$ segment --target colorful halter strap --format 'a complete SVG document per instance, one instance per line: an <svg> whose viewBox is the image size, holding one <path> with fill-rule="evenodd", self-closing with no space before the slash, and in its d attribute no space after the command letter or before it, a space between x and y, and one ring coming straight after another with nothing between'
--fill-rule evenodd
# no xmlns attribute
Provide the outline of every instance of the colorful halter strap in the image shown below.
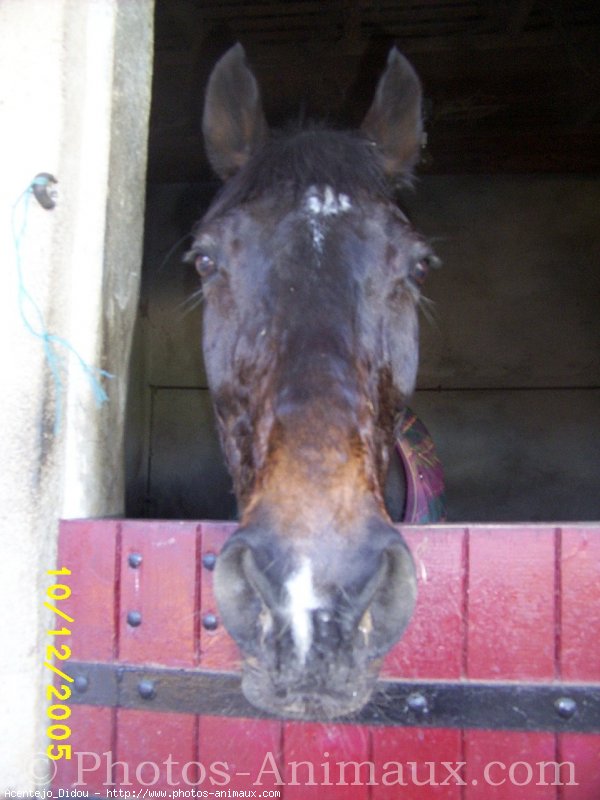
<svg viewBox="0 0 600 800"><path fill-rule="evenodd" d="M398 428L396 447L404 468L406 479L406 499L403 519L404 523L428 523L443 522L446 517L443 467L437 455L433 441L425 426L410 409L407 407Z"/></svg>

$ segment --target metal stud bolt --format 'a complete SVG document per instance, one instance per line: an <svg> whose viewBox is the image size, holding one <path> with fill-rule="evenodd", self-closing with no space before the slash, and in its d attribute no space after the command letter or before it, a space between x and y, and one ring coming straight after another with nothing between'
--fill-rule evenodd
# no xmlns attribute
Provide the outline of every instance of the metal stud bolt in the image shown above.
<svg viewBox="0 0 600 800"><path fill-rule="evenodd" d="M139 682L138 686L138 690L139 694L142 698L146 700L150 700L154 698L156 694L155 687L153 681L145 679Z"/></svg>
<svg viewBox="0 0 600 800"><path fill-rule="evenodd" d="M418 692L412 692L407 698L406 702L409 709L416 714L422 715L427 714L429 710L427 700L425 696Z"/></svg>
<svg viewBox="0 0 600 800"><path fill-rule="evenodd" d="M141 612L137 611L131 611L127 613L127 623L132 627L137 627L141 625L142 621L142 617Z"/></svg>
<svg viewBox="0 0 600 800"><path fill-rule="evenodd" d="M576 701L568 697L559 697L554 703L554 708L559 716L564 719L569 719L573 717L577 710L577 705Z"/></svg>
<svg viewBox="0 0 600 800"><path fill-rule="evenodd" d="M203 615L202 620L203 627L208 630L212 631L217 629L219 623L216 615L211 613L206 613L208 614Z"/></svg>
<svg viewBox="0 0 600 800"><path fill-rule="evenodd" d="M130 567L135 569L139 568L142 563L143 559L142 553L134 552L129 554L128 559L128 563Z"/></svg>
<svg viewBox="0 0 600 800"><path fill-rule="evenodd" d="M203 557L202 562L204 567L210 571L214 570L216 564L217 558L216 554L211 552L207 552Z"/></svg>
<svg viewBox="0 0 600 800"><path fill-rule="evenodd" d="M87 677L82 675L77 675L74 679L74 686L75 690L79 693L85 693L89 686L89 681Z"/></svg>

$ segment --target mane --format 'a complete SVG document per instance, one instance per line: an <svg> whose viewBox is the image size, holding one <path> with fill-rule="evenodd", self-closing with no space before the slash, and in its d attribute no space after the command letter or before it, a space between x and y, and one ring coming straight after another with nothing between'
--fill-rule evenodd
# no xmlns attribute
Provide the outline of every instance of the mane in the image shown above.
<svg viewBox="0 0 600 800"><path fill-rule="evenodd" d="M392 198L393 190L384 173L380 154L374 144L359 133L312 127L291 132L280 132L273 134L270 140L254 154L243 168L225 183L208 212L207 218L221 215L242 204L268 194L275 195L281 202L286 197L297 199L310 187L316 185L329 186L337 192L356 197L378 198L388 200Z"/></svg>

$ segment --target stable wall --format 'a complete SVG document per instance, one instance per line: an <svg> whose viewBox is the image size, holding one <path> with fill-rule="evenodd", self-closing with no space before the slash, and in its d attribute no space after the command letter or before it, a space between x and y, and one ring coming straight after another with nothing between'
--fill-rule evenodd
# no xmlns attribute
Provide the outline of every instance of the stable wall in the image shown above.
<svg viewBox="0 0 600 800"><path fill-rule="evenodd" d="M403 201L419 230L432 239L444 267L429 279L425 292L435 305L425 304L421 328L421 360L417 391L411 403L431 430L446 471L449 520L488 521L585 520L600 519L600 231L598 227L600 181L581 176L426 176ZM177 185L149 186L141 314L138 323L128 450L128 515L171 518L228 517L236 514L230 484L221 460L201 358L201 309L185 302L199 286L193 268L181 263L182 248L168 253L195 221L216 187Z"/></svg>
<svg viewBox="0 0 600 800"><path fill-rule="evenodd" d="M0 247L3 257L0 273L0 345L2 349L0 524L1 550L0 569L3 603L0 661L0 712L3 724L0 751L0 790L32 791L43 788L47 777L46 740L46 687L53 675L43 666L50 639L45 631L56 627L56 618L44 608L50 568L54 570L59 517L114 515L123 512L123 424L132 327L137 308L143 218L147 131L152 63L152 1L146 0L5 0L0 5L0 127L4 157L0 187ZM45 210L24 193L37 173L50 172L57 178L58 200L54 210ZM78 357L63 344L42 338L45 331L67 341L88 365L105 369L115 377L101 381L109 401L99 408ZM23 285L36 302L44 322L22 294ZM11 218L16 212L16 236L21 249L18 263ZM47 362L45 343L54 352L54 363ZM21 310L36 335L25 325Z"/></svg>
<svg viewBox="0 0 600 800"><path fill-rule="evenodd" d="M409 203L416 223L433 238L445 266L432 278L426 292L436 303L431 323L421 320L421 366L414 405L431 429L446 469L450 519L457 520L549 521L600 519L600 234L598 218L600 183L596 178L543 176L452 177L427 178Z"/></svg>

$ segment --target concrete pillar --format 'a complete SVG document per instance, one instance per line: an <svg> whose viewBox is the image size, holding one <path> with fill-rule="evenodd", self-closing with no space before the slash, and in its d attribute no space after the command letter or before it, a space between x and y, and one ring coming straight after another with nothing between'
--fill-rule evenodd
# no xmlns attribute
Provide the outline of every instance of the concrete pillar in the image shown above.
<svg viewBox="0 0 600 800"><path fill-rule="evenodd" d="M0 183L0 338L1 356L0 423L0 586L2 590L3 621L0 648L0 788L27 791L43 786L47 729L45 689L52 676L43 666L51 618L43 605L50 580L46 571L55 567L57 527L59 517L117 515L123 512L123 424L131 337L137 302L141 260L147 132L151 85L153 0L4 0L0 5L0 124L3 168ZM57 178L58 201L54 210L44 210L33 197L21 196L36 174L48 171ZM104 369L115 377L100 380L109 400L99 408L79 358L63 344L34 335L38 333L45 331L67 341L87 364ZM17 222L17 256L11 215ZM26 299L25 289L34 300L40 315Z"/></svg>

